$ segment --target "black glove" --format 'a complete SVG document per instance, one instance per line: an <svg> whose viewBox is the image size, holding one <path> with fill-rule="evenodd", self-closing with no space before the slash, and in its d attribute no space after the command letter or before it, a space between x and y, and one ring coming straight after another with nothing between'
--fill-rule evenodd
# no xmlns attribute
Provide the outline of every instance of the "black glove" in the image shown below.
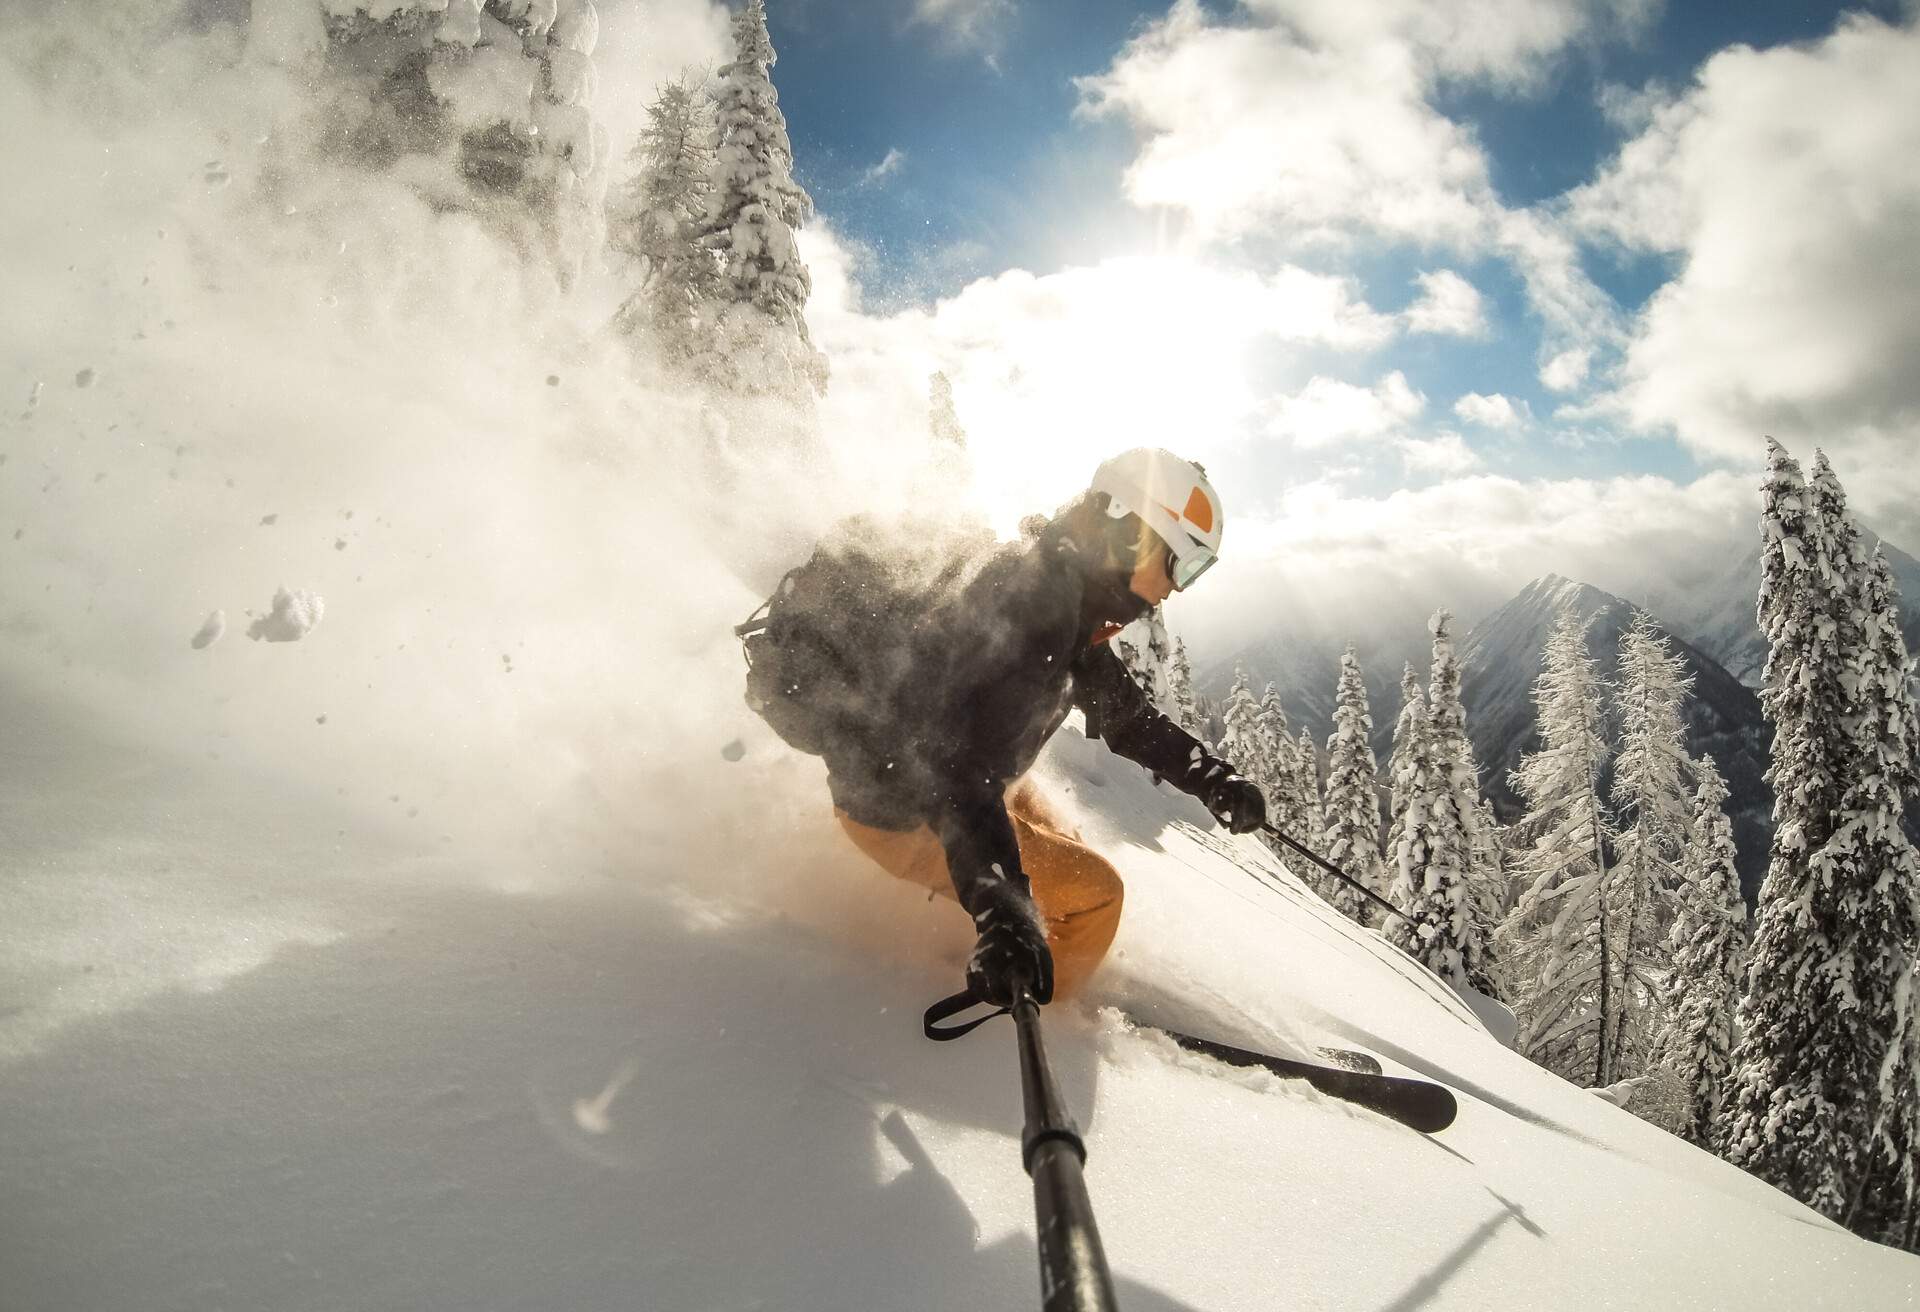
<svg viewBox="0 0 1920 1312"><path fill-rule="evenodd" d="M1042 921L1023 875L988 885L977 897L973 917L980 935L967 967L968 989L977 997L1001 1006L1012 1006L1015 981L1023 978L1038 1003L1050 1002L1053 991L1053 964Z"/></svg>
<svg viewBox="0 0 1920 1312"><path fill-rule="evenodd" d="M1265 824L1267 814L1264 796L1256 785L1238 774L1227 773L1209 783L1202 795L1203 802L1223 826L1234 834L1257 831Z"/></svg>

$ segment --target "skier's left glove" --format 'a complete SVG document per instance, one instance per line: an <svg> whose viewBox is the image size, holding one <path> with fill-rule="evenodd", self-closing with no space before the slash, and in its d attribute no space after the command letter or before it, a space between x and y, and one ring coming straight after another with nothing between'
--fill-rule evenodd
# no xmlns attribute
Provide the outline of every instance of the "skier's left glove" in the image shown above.
<svg viewBox="0 0 1920 1312"><path fill-rule="evenodd" d="M1227 773L1207 784L1202 800L1218 821L1233 834L1257 831L1265 824L1267 816L1265 800L1260 788L1239 774Z"/></svg>
<svg viewBox="0 0 1920 1312"><path fill-rule="evenodd" d="M1023 875L990 884L977 895L973 915L979 937L967 967L967 985L974 996L1001 1006L1012 1006L1016 982L1024 981L1038 1003L1050 1003L1053 991L1053 964L1043 922Z"/></svg>

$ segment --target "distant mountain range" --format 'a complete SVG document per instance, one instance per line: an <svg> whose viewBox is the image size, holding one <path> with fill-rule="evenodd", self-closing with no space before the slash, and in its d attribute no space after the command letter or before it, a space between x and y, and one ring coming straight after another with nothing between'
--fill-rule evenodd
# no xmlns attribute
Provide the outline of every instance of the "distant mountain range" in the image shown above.
<svg viewBox="0 0 1920 1312"><path fill-rule="evenodd" d="M1761 684L1767 653L1766 639L1757 626L1755 613L1761 575L1761 546L1755 542L1743 552L1729 550L1727 569L1700 586L1676 587L1666 579L1651 579L1634 591L1639 602L1749 687L1757 689ZM1882 542L1902 597L1902 627L1910 650L1920 650L1920 561L1890 544ZM1878 540L1870 529L1865 533L1869 544Z"/></svg>
<svg viewBox="0 0 1920 1312"><path fill-rule="evenodd" d="M1728 780L1741 883L1751 900L1763 875L1771 832L1771 795L1764 779L1771 733L1757 698L1768 649L1755 619L1762 555L1751 534L1726 542L1724 569L1692 570L1692 583L1650 578L1631 600L1552 573L1536 579L1465 632L1453 634L1463 665L1463 696L1485 793L1503 822L1515 819L1523 810L1508 777L1523 755L1538 746L1532 692L1546 641L1560 607L1570 605L1591 622L1588 640L1605 678L1617 671L1619 639L1638 604L1654 616L1695 680L1689 712L1688 749L1712 756ZM1257 692L1270 680L1278 690L1296 731L1305 724L1322 743L1329 733L1340 655L1349 639L1328 611L1292 606L1289 625L1202 672L1198 691L1217 702L1230 687L1236 665L1246 665ZM1425 686L1431 658L1426 619L1408 598L1407 613L1392 624L1369 612L1356 647L1370 700L1376 754L1383 765L1390 753L1402 668L1410 660ZM1902 624L1910 650L1920 652L1920 560L1883 542L1902 597Z"/></svg>

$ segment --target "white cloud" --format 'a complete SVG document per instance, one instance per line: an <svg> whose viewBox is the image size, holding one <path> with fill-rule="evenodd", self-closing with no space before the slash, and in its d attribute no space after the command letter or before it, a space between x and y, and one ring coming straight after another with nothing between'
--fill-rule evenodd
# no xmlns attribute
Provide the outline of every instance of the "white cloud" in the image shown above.
<svg viewBox="0 0 1920 1312"><path fill-rule="evenodd" d="M1590 367L1590 355L1588 351L1576 348L1560 352L1551 358L1542 368L1539 375L1543 385L1551 391L1564 392L1574 390L1587 378Z"/></svg>
<svg viewBox="0 0 1920 1312"><path fill-rule="evenodd" d="M1481 295L1471 283L1451 270L1442 269L1418 274L1416 280L1423 294L1403 314L1410 332L1467 337L1480 337L1486 334L1488 327Z"/></svg>
<svg viewBox="0 0 1920 1312"><path fill-rule="evenodd" d="M1299 449L1310 450L1343 444L1371 442L1399 433L1425 410L1425 398L1412 388L1402 373L1394 370L1371 387L1361 387L1322 376L1313 378L1299 393L1273 401L1265 427L1271 436L1287 439Z"/></svg>
<svg viewBox="0 0 1920 1312"><path fill-rule="evenodd" d="M1007 26L1015 14L1014 0L914 0L912 22L935 29L950 48L984 54L991 62L1004 43Z"/></svg>
<svg viewBox="0 0 1920 1312"><path fill-rule="evenodd" d="M1427 107L1425 71L1403 46L1363 45L1355 49L1315 46L1284 25L1215 25L1194 0L1178 0L1168 18L1135 38L1106 73L1080 81L1085 113L1126 119L1144 139L1125 175L1126 194L1137 204L1181 209L1202 237L1236 237L1279 217L1295 239L1338 237L1360 228L1420 240L1467 244L1481 238L1490 195L1485 159L1470 133Z"/></svg>
<svg viewBox="0 0 1920 1312"><path fill-rule="evenodd" d="M1457 399L1452 412L1463 421L1483 427L1504 430L1515 428L1531 417L1530 409L1524 400L1517 405L1508 397L1497 393L1489 395L1469 393Z"/></svg>
<svg viewBox="0 0 1920 1312"><path fill-rule="evenodd" d="M1915 277L1914 250L1920 227L1920 31L1855 15L1819 44L1758 51L1736 46L1710 60L1684 98L1658 109L1647 132L1626 146L1601 177L1571 197L1571 213L1584 231L1637 249L1678 254L1681 272L1650 300L1634 328L1618 399L1635 424L1649 431L1671 430L1701 455L1752 463L1765 433L1799 446L1824 445L1868 514L1909 539L1920 533L1920 368L1920 278Z"/></svg>
<svg viewBox="0 0 1920 1312"><path fill-rule="evenodd" d="M1536 86L1555 58L1576 42L1595 36L1630 35L1643 29L1659 8L1658 0L1453 0L1441 5L1428 0L1372 0L1362 5L1346 0L1244 0L1248 12L1279 19L1318 44L1347 50L1394 44L1413 52L1432 77L1481 80L1506 89L1521 90Z"/></svg>
<svg viewBox="0 0 1920 1312"><path fill-rule="evenodd" d="M1459 433L1448 431L1430 439L1406 439L1398 443L1403 463L1408 472L1448 476L1461 474L1479 468L1483 463L1480 457L1468 447Z"/></svg>
<svg viewBox="0 0 1920 1312"><path fill-rule="evenodd" d="M1478 0L1445 6L1402 0L1358 5L1342 0L1247 0L1239 21L1216 21L1194 0L1177 0L1167 18L1136 35L1103 74L1079 80L1082 114L1125 120L1141 139L1122 184L1133 203L1182 215L1196 241L1232 243L1251 236L1286 247L1341 245L1379 239L1473 254L1497 254L1513 262L1558 349L1615 339L1617 314L1608 298L1583 275L1575 243L1546 216L1506 208L1491 185L1487 158L1473 131L1435 109L1434 96L1448 82L1471 81L1513 90L1535 83L1573 43L1641 22L1650 6L1635 0Z"/></svg>
<svg viewBox="0 0 1920 1312"><path fill-rule="evenodd" d="M905 153L897 148L890 148L880 161L863 172L860 179L860 186L872 186L897 173L904 164L907 157Z"/></svg>
<svg viewBox="0 0 1920 1312"><path fill-rule="evenodd" d="M1304 615L1362 625L1371 612L1406 616L1444 601L1471 623L1533 578L1554 571L1629 598L1646 593L1652 580L1679 587L1699 585L1712 570L1724 568L1726 542L1750 531L1758 509L1757 479L1751 471L1713 473L1685 485L1654 476L1589 479L1519 479L1483 474L1454 478L1381 496L1356 495L1331 480L1297 484L1255 515L1235 520L1230 558L1180 604L1179 623L1190 644L1222 652L1270 631L1274 596L1297 599Z"/></svg>
<svg viewBox="0 0 1920 1312"><path fill-rule="evenodd" d="M978 281L932 307L881 315L864 314L853 269L857 256L823 224L801 233L801 247L815 281L807 316L816 343L834 359L835 381L824 403L828 425L898 427L924 422L926 375L938 368L951 377L980 477L982 503L1009 525L1027 510L1057 504L1112 450L1142 444L1173 446L1223 469L1247 468L1269 388L1264 373L1275 350L1369 350L1391 339L1395 321L1359 301L1350 281L1289 267L1272 276L1178 257L1126 257L1040 276L1016 269ZM1389 406L1412 393L1397 375L1378 392Z"/></svg>
<svg viewBox="0 0 1920 1312"><path fill-rule="evenodd" d="M1603 85L1595 98L1603 117L1611 126L1624 133L1639 134L1651 126L1658 111L1675 98L1671 88L1656 80L1637 90L1614 82Z"/></svg>

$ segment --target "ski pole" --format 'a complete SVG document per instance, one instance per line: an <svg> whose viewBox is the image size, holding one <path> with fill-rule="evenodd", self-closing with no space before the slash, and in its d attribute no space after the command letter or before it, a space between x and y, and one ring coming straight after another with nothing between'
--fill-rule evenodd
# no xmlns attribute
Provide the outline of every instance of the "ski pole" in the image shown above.
<svg viewBox="0 0 1920 1312"><path fill-rule="evenodd" d="M1039 1006L1024 979L1015 982L1013 1005L959 1024L941 1024L983 1002L967 990L928 1007L922 1026L927 1038L942 1042L958 1039L994 1017L1011 1013L1016 1023L1025 1116L1022 1138L1023 1164L1033 1183L1039 1254L1043 1312L1116 1312L1118 1304L1084 1180L1085 1145L1065 1106L1045 1054L1039 1021Z"/></svg>
<svg viewBox="0 0 1920 1312"><path fill-rule="evenodd" d="M1023 1164L1033 1183L1038 1235L1043 1312L1115 1312L1117 1306L1110 1274L1082 1173L1087 1149L1066 1109L1045 1055L1039 1024L1039 1006L1022 980L1017 986L1012 1012L1017 1028L1025 1110L1022 1144Z"/></svg>
<svg viewBox="0 0 1920 1312"><path fill-rule="evenodd" d="M1262 824L1262 831L1277 839L1327 872L1355 889L1388 912L1403 919L1408 919L1406 913L1396 906L1302 845L1288 835L1271 824Z"/></svg>

